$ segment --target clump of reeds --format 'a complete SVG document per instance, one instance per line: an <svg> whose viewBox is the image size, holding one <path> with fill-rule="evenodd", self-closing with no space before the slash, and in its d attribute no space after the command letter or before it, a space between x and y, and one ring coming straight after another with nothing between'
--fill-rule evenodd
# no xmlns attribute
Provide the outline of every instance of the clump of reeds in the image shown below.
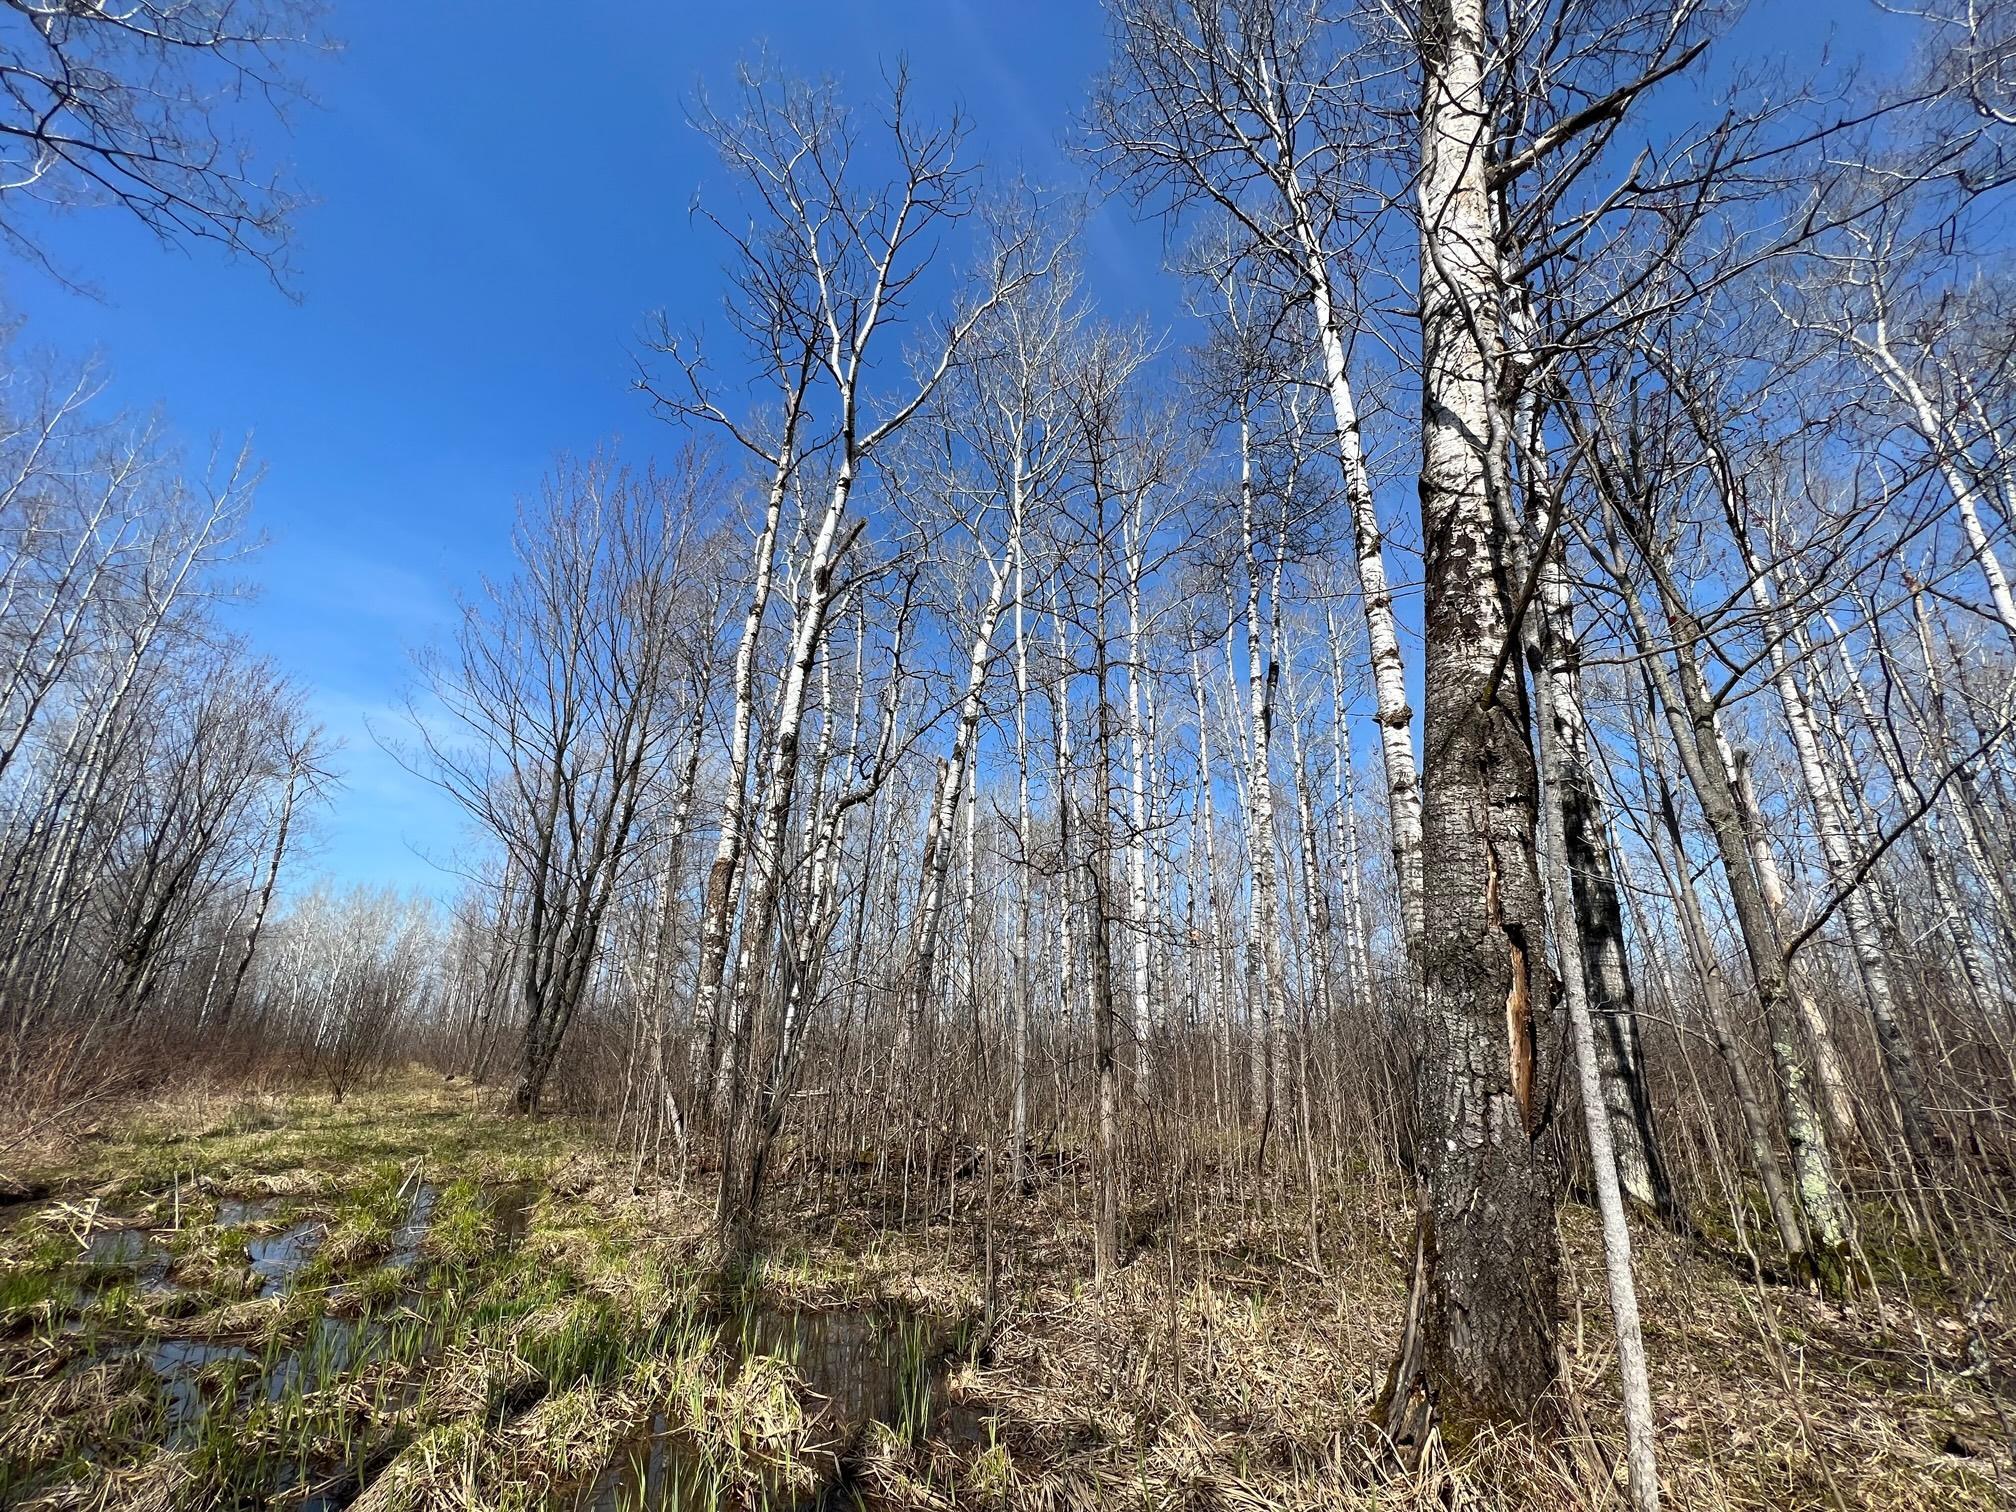
<svg viewBox="0 0 2016 1512"><path fill-rule="evenodd" d="M64 1458L95 1442L116 1442L129 1437L144 1423L154 1404L151 1378L142 1364L130 1355L118 1355L74 1368L12 1374L0 1385L10 1406L0 1418L0 1461L27 1463Z"/></svg>
<svg viewBox="0 0 2016 1512"><path fill-rule="evenodd" d="M20 1503L21 1512L183 1512L205 1505L204 1479L192 1453L160 1448L135 1464L117 1465L87 1461L76 1479L47 1489Z"/></svg>
<svg viewBox="0 0 2016 1512"><path fill-rule="evenodd" d="M160 1319L157 1333L163 1337L205 1339L269 1338L277 1333L287 1317L287 1299L278 1293L267 1296L239 1299L190 1316Z"/></svg>
<svg viewBox="0 0 2016 1512"><path fill-rule="evenodd" d="M812 1492L828 1477L836 1461L829 1445L821 1442L813 1416L807 1412L804 1385L790 1365L775 1356L759 1354L747 1357L738 1368L698 1358L683 1380L675 1383L667 1398L667 1420L687 1434L712 1478L726 1493L752 1499L767 1493L789 1502Z"/></svg>

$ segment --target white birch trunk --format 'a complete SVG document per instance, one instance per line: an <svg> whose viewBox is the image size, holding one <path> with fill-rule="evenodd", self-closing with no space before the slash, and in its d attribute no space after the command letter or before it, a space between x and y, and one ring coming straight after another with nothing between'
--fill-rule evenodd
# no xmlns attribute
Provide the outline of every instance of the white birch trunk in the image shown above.
<svg viewBox="0 0 2016 1512"><path fill-rule="evenodd" d="M1136 492L1126 548L1128 633L1127 710L1130 833L1128 851L1131 1018L1134 1047L1134 1093L1143 1099L1150 1095L1153 1080L1152 1061L1153 1014L1150 999L1150 973L1148 853L1149 842L1146 779L1148 741L1143 718L1143 689L1146 650L1141 613L1142 540L1141 493Z"/></svg>

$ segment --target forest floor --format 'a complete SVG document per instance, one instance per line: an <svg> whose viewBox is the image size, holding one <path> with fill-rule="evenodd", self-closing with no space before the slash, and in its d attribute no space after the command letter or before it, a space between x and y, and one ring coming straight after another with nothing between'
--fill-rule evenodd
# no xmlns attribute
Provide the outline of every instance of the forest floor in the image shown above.
<svg viewBox="0 0 2016 1512"><path fill-rule="evenodd" d="M486 1094L415 1071L337 1104L321 1092L196 1090L131 1108L46 1151L23 1176L32 1193L0 1209L0 1507L608 1508L734 1505L1025 1508L1617 1508L1619 1437L1596 1223L1584 1208L1565 1206L1564 1434L1549 1448L1511 1432L1436 1454L1413 1476L1375 1475L1364 1429L1398 1331L1411 1248L1410 1200L1397 1184L1368 1182L1322 1216L1325 1264L1309 1259L1307 1236L1192 1192L1143 1207L1128 1264L1092 1284L1089 1227L1068 1181L962 1212L892 1228L864 1207L779 1203L762 1261L727 1281L709 1259L710 1204L701 1188L635 1187L630 1166L567 1121L504 1118ZM2015 1504L2004 1333L1907 1266L1875 1297L1844 1305L1759 1279L1713 1244L1640 1230L1640 1274L1668 1504L1680 1508L1965 1508ZM991 1324L985 1308L989 1228L1000 1265Z"/></svg>

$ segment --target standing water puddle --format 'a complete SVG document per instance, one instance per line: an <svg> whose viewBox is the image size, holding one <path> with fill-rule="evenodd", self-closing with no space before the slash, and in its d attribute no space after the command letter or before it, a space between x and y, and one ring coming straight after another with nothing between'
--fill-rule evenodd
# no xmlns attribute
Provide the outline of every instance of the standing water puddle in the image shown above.
<svg viewBox="0 0 2016 1512"><path fill-rule="evenodd" d="M491 1222L499 1249L514 1249L523 1239L529 1227L533 1211L544 1190L542 1182L520 1181L495 1188L491 1198Z"/></svg>
<svg viewBox="0 0 2016 1512"><path fill-rule="evenodd" d="M254 1357L243 1346L184 1340L165 1340L144 1351L147 1364L161 1382L166 1406L166 1441L172 1444L187 1441L201 1412L203 1399L201 1376L208 1368L223 1361L250 1361Z"/></svg>
<svg viewBox="0 0 2016 1512"><path fill-rule="evenodd" d="M140 1358L160 1383L164 1443L183 1444L191 1439L221 1378L234 1376L233 1393L241 1400L249 1369L257 1394L273 1401L318 1388L361 1365L382 1349L389 1335L384 1321L324 1315L316 1319L303 1343L260 1357L242 1343L175 1338L135 1340L131 1334L94 1343L65 1369L74 1370L118 1358ZM129 1273L146 1288L164 1288L173 1258L163 1236L133 1226L105 1226L87 1232L79 1260L90 1274L107 1278ZM305 1218L272 1233L246 1236L248 1266L260 1296L276 1294L309 1261L328 1233L322 1218ZM417 1264L438 1202L438 1188L420 1182L391 1236L387 1266L410 1270ZM542 1187L532 1182L500 1187L490 1199L501 1247L520 1242ZM235 1228L273 1218L282 1210L278 1198L220 1200L215 1223L221 1228ZM64 1331L82 1333L85 1324L77 1319Z"/></svg>
<svg viewBox="0 0 2016 1512"><path fill-rule="evenodd" d="M258 1295L266 1296L282 1288L291 1276L304 1266L324 1236L325 1230L320 1220L301 1221L276 1234L252 1239L247 1244L249 1267L258 1284Z"/></svg>
<svg viewBox="0 0 2016 1512"><path fill-rule="evenodd" d="M227 1198L220 1201L216 1222L221 1227L234 1227L265 1218L277 1209L277 1200L270 1197L248 1199Z"/></svg>
<svg viewBox="0 0 2016 1512"><path fill-rule="evenodd" d="M398 1268L410 1268L418 1259L420 1247L426 1238L439 1194L438 1187L422 1181L417 1187L405 1218L395 1230L392 1237L392 1251L388 1264Z"/></svg>
<svg viewBox="0 0 2016 1512"><path fill-rule="evenodd" d="M317 1319L305 1344L281 1356L264 1378L264 1393L268 1400L281 1401L290 1391L309 1392L344 1373L373 1354L386 1339L384 1323L370 1319L354 1320L326 1315Z"/></svg>
<svg viewBox="0 0 2016 1512"><path fill-rule="evenodd" d="M132 1264L140 1260L148 1248L147 1236L142 1230L130 1228L100 1229L91 1234L86 1244L85 1262L94 1266L120 1266Z"/></svg>
<svg viewBox="0 0 2016 1512"><path fill-rule="evenodd" d="M827 1402L822 1414L829 1429L848 1437L873 1420L895 1424L906 1409L913 1413L924 1404L911 1399L921 1392L928 1396L931 1384L926 1374L927 1334L922 1324L871 1313L828 1311L791 1311L763 1308L745 1316L737 1356L771 1355L789 1361L813 1393Z"/></svg>
<svg viewBox="0 0 2016 1512"><path fill-rule="evenodd" d="M130 1272L143 1290L156 1291L166 1288L173 1257L164 1245L155 1241L146 1230L139 1228L103 1228L93 1231L87 1238L82 1259L85 1266L95 1273Z"/></svg>
<svg viewBox="0 0 2016 1512"><path fill-rule="evenodd" d="M919 1431L942 1400L939 1372L930 1364L944 1337L919 1320L867 1311L795 1311L747 1305L724 1314L719 1349L737 1365L770 1356L787 1362L801 1382L819 1454L790 1477L772 1468L769 1481L728 1481L702 1454L693 1439L662 1417L654 1419L571 1505L617 1512L680 1507L841 1504L847 1455L869 1423L883 1422L906 1434ZM422 1321L405 1310L425 1287L424 1253L442 1195L435 1185L416 1181L405 1194L377 1265L405 1273L392 1308L352 1317L329 1312L278 1338L256 1332L175 1338L123 1328L90 1339L66 1371L122 1359L144 1368L156 1382L155 1443L181 1450L223 1432L261 1401L273 1403L291 1422L303 1399L372 1369L380 1359L431 1354L447 1341L410 1332ZM237 1231L258 1296L274 1297L311 1261L331 1231L325 1215L304 1216L285 1200L265 1197L219 1201L215 1226ZM166 1230L150 1231L133 1218L120 1217L81 1233L78 1261L86 1276L164 1286L173 1257ZM268 1493L282 1504L337 1508L355 1497L361 1472L310 1452L285 1466ZM489 1223L499 1250L521 1244L546 1190L542 1182L500 1185L486 1193Z"/></svg>

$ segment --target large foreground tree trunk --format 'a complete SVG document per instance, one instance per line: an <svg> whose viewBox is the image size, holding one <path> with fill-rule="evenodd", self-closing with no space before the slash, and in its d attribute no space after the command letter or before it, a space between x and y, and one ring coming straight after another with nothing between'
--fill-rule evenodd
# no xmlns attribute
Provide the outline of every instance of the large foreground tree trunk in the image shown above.
<svg viewBox="0 0 2016 1512"><path fill-rule="evenodd" d="M1551 1011L1555 986L1545 960L1543 903L1536 863L1536 785L1526 714L1517 677L1493 681L1493 666L1511 628L1493 487L1496 436L1485 333L1492 328L1493 253L1485 178L1482 0L1430 0L1421 14L1423 456L1420 485L1426 553L1423 901L1434 928L1424 939L1423 1050L1417 1079L1430 1207L1425 1215L1425 1294L1419 1381L1446 1428L1459 1436L1486 1421L1529 1420L1542 1411L1554 1381L1558 1267L1552 1188L1536 1139L1544 1094L1540 1023Z"/></svg>

